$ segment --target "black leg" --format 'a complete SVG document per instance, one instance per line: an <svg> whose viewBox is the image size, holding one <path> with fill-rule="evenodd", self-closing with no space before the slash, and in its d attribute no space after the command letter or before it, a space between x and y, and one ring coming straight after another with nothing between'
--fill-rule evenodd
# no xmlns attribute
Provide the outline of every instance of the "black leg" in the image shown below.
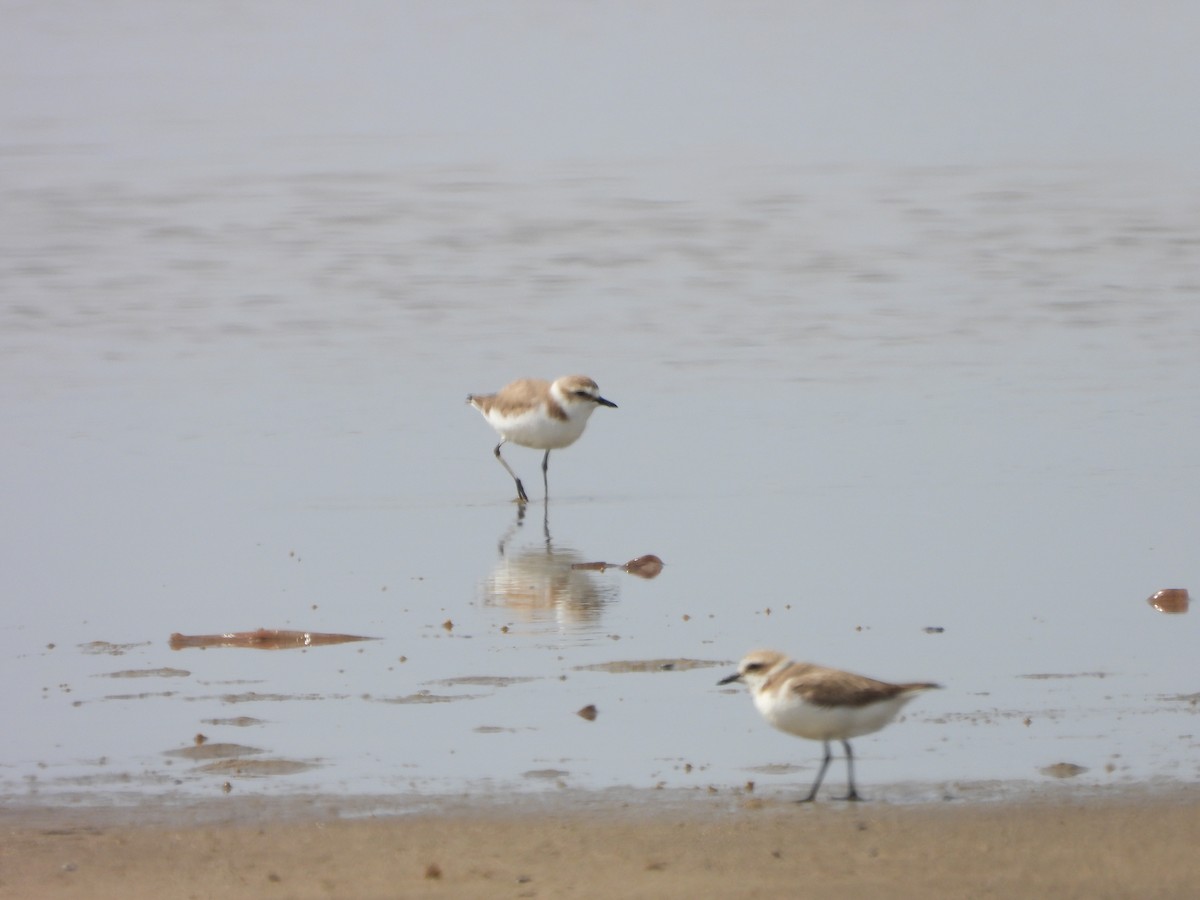
<svg viewBox="0 0 1200 900"><path fill-rule="evenodd" d="M828 739L824 743L824 755L822 763L808 796L797 802L805 803L814 801L816 797L824 776L832 758L832 754Z"/></svg>
<svg viewBox="0 0 1200 900"><path fill-rule="evenodd" d="M848 781L848 792L846 796L838 799L849 801L859 801L862 799L856 789L854 774L854 764L852 750L847 740L842 740L842 744L845 750L847 763Z"/></svg>
<svg viewBox="0 0 1200 900"><path fill-rule="evenodd" d="M503 439L494 449L494 454L497 459L515 481L518 493L517 502L523 504L528 502L528 498L521 481L501 456L501 448L505 442Z"/></svg>
<svg viewBox="0 0 1200 900"><path fill-rule="evenodd" d="M550 451L547 450L543 458L542 467L544 483L544 497L548 500L548 462Z"/></svg>

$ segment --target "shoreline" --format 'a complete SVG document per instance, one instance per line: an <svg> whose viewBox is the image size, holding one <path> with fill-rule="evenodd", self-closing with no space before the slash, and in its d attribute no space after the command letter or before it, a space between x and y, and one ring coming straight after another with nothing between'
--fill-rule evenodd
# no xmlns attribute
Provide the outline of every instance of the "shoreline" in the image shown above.
<svg viewBox="0 0 1200 900"><path fill-rule="evenodd" d="M1200 830L1200 785L1154 784L1113 789L1069 791L1056 785L1018 799L916 803L823 801L802 805L773 796L671 792L557 793L502 798L440 798L438 807L375 813L353 799L330 796L294 798L244 797L175 807L172 822L161 817L168 809L4 805L0 813L0 897L407 897L792 896L799 888L821 897L1040 896L1074 897L1189 896L1200 881L1200 859L1193 838Z"/></svg>
<svg viewBox="0 0 1200 900"><path fill-rule="evenodd" d="M218 824L266 824L320 820L444 815L448 816L578 814L618 811L627 816L693 815L707 817L769 806L855 809L879 805L908 809L965 806L1037 805L1065 802L1200 802L1200 783L1163 778L1112 784L1088 783L1062 778L864 784L862 805L836 800L839 785L826 786L815 804L797 804L809 785L804 779L793 783L749 782L738 786L650 787L627 785L602 788L559 787L533 791L510 788L469 788L454 792L336 793L324 791L270 792L264 779L234 780L228 794L215 787L212 793L155 793L147 790L67 791L0 795L0 825L38 821L57 823L66 818L93 826L148 824L175 826Z"/></svg>

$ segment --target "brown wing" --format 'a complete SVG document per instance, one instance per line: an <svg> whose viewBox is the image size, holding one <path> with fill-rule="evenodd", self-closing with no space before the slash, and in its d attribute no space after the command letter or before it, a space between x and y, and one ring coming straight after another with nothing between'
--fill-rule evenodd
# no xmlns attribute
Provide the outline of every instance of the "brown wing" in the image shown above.
<svg viewBox="0 0 1200 900"><path fill-rule="evenodd" d="M901 694L938 686L930 683L914 683L894 684L847 672L813 666L796 677L790 689L812 705L825 707L840 706L861 707L876 701L891 699Z"/></svg>
<svg viewBox="0 0 1200 900"><path fill-rule="evenodd" d="M490 398L489 408L494 409L503 414L508 414L522 409L537 402L549 388L549 382L539 379L520 379L511 383Z"/></svg>

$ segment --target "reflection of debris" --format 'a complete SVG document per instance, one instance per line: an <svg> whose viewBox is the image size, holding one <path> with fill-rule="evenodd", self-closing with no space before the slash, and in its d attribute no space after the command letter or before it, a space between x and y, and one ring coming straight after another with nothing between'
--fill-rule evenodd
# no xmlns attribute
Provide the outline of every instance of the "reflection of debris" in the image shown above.
<svg viewBox="0 0 1200 900"><path fill-rule="evenodd" d="M105 641L93 641L78 645L82 652L94 655L109 655L118 656L140 646L149 646L149 642L122 644L116 644Z"/></svg>
<svg viewBox="0 0 1200 900"><path fill-rule="evenodd" d="M804 767L792 764L765 764L763 765L747 767L747 771L769 775L790 775L802 772Z"/></svg>
<svg viewBox="0 0 1200 900"><path fill-rule="evenodd" d="M314 693L304 694L263 693L254 691L250 691L239 694L224 694L218 698L221 702L230 704L245 702L313 701L330 699L334 700L344 699L349 695L339 694L318 694Z"/></svg>
<svg viewBox="0 0 1200 900"><path fill-rule="evenodd" d="M573 668L577 671L603 671L613 673L642 673L666 671L683 671L693 669L727 665L722 661L714 661L680 658L678 659L664 659L621 661L577 666Z"/></svg>
<svg viewBox="0 0 1200 900"><path fill-rule="evenodd" d="M108 701L118 701L143 700L155 697L172 697L176 695L176 691L164 691L162 692L143 692L136 694L128 694L106 695L101 699ZM83 704L81 701L76 701L73 705L77 707Z"/></svg>
<svg viewBox="0 0 1200 900"><path fill-rule="evenodd" d="M260 649L285 649L378 639L372 637L343 634L333 634L259 628L255 631L209 635L187 635L172 633L169 644L172 649L220 647L244 647Z"/></svg>
<svg viewBox="0 0 1200 900"><path fill-rule="evenodd" d="M234 743L209 743L164 751L164 755L195 760L227 759L262 753L262 749Z"/></svg>
<svg viewBox="0 0 1200 900"><path fill-rule="evenodd" d="M924 632L928 634L940 634L945 632L945 628L940 626L928 626L923 629Z"/></svg>
<svg viewBox="0 0 1200 900"><path fill-rule="evenodd" d="M570 772L563 770L548 768L544 769L531 770L521 773L523 777L531 779L543 779L547 780L561 778L569 776Z"/></svg>
<svg viewBox="0 0 1200 900"><path fill-rule="evenodd" d="M232 774L240 776L253 777L294 774L315 768L314 764L292 760L280 759L238 759L221 760L199 767L194 771L216 774Z"/></svg>
<svg viewBox="0 0 1200 900"><path fill-rule="evenodd" d="M467 685L472 686L502 687L539 680L533 676L456 676L449 678L431 681L425 683L447 686Z"/></svg>
<svg viewBox="0 0 1200 900"><path fill-rule="evenodd" d="M660 558L652 554L646 554L621 565L604 562L589 562L572 564L571 568L577 570L599 571L603 572L610 568L618 568L627 573L646 579L656 578L662 571L664 564Z"/></svg>
<svg viewBox="0 0 1200 900"><path fill-rule="evenodd" d="M1038 770L1044 775L1057 778L1068 778L1075 777L1088 771L1088 768L1071 763L1061 762L1056 764L1044 767Z"/></svg>
<svg viewBox="0 0 1200 900"><path fill-rule="evenodd" d="M1161 589L1147 599L1148 604L1160 612L1171 614L1181 614L1187 612L1190 604L1189 592L1184 588Z"/></svg>
<svg viewBox="0 0 1200 900"><path fill-rule="evenodd" d="M403 696L371 698L378 702L393 704L424 704L441 703L476 699L482 695L475 694L459 695L436 695L424 689L416 693Z"/></svg>
<svg viewBox="0 0 1200 900"><path fill-rule="evenodd" d="M186 670L164 667L155 669L123 670L109 673L105 673L99 677L122 678L159 677L189 677L192 673Z"/></svg>
<svg viewBox="0 0 1200 900"><path fill-rule="evenodd" d="M1061 673L1034 673L1018 675L1017 677L1026 679L1039 680L1066 679L1073 678L1095 678L1102 679L1108 677L1108 673L1101 672Z"/></svg>
<svg viewBox="0 0 1200 900"><path fill-rule="evenodd" d="M577 711L577 715L588 721L593 721L597 718L598 712L597 708L594 704L590 704Z"/></svg>
<svg viewBox="0 0 1200 900"><path fill-rule="evenodd" d="M539 547L505 552L483 586L484 602L503 605L529 620L537 621L552 618L563 624L587 623L597 620L605 603L617 593L614 583L598 579L578 563L579 556L574 550Z"/></svg>
<svg viewBox="0 0 1200 900"><path fill-rule="evenodd" d="M1167 696L1165 695L1161 696L1160 699L1171 701L1177 701L1186 702L1193 706L1200 706L1200 693L1194 693L1190 694L1183 694Z"/></svg>

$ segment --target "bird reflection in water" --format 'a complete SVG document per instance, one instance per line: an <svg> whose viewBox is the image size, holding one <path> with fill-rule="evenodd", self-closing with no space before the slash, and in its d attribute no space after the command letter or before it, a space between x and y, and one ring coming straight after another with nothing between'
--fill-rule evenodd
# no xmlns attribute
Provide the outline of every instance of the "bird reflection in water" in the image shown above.
<svg viewBox="0 0 1200 900"><path fill-rule="evenodd" d="M565 547L556 547L552 541L548 519L548 509L544 508L542 541L521 545L516 539L524 525L525 509L523 504L518 510L517 519L499 539L499 559L482 586L484 602L511 610L527 622L553 622L562 627L586 627L598 623L604 606L618 595L620 586L614 581L578 565L588 562L578 551Z"/></svg>

